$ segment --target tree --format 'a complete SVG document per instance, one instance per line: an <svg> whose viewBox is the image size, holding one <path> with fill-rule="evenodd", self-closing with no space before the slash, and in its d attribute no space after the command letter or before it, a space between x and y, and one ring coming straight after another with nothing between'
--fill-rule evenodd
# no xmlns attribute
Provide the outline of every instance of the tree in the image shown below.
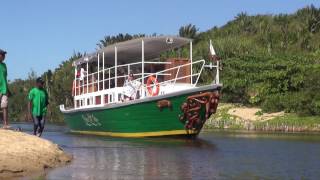
<svg viewBox="0 0 320 180"><path fill-rule="evenodd" d="M197 26L190 24L189 24L181 27L180 27L179 31L179 35L180 37L184 37L194 39L197 35L197 33L199 29L195 27Z"/></svg>
<svg viewBox="0 0 320 180"><path fill-rule="evenodd" d="M281 34L282 37L281 38L282 42L281 40L281 48L284 50L286 50L289 42L289 16L285 14L281 14L277 16L275 16L275 22L280 26Z"/></svg>

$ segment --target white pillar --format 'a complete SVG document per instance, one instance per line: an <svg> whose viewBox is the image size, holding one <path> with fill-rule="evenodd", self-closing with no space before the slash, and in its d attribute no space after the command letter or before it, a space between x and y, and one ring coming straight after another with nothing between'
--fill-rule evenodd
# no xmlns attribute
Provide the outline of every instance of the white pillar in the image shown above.
<svg viewBox="0 0 320 180"><path fill-rule="evenodd" d="M144 59L145 61L144 57L145 59L144 54L144 41L142 40L141 44L142 52L141 56L142 66L142 71L141 69L142 77L142 82L141 82L142 84L141 97L145 97L145 93L144 82Z"/></svg>
<svg viewBox="0 0 320 180"><path fill-rule="evenodd" d="M73 96L74 100L74 108L76 108L76 102L75 97L77 94L77 82L76 78L77 72L77 67L75 64L75 71L73 84L74 88L74 98Z"/></svg>
<svg viewBox="0 0 320 180"><path fill-rule="evenodd" d="M192 65L193 61L192 55L193 57L192 52L192 41L190 41L190 54L189 52L190 56L190 64L191 62L190 69L190 80L191 80L190 84L193 84L193 63Z"/></svg>
<svg viewBox="0 0 320 180"><path fill-rule="evenodd" d="M109 70L108 75L109 73L108 77L109 81L108 79L108 89L110 89L110 82L111 84L110 80L111 82L110 77L111 77L110 72L110 67Z"/></svg>
<svg viewBox="0 0 320 180"><path fill-rule="evenodd" d="M101 90L100 89L100 84L99 86L100 82L100 55L98 52L98 68L97 73L98 71L98 75L97 79L98 77L97 86L97 91Z"/></svg>
<svg viewBox="0 0 320 180"><path fill-rule="evenodd" d="M217 84L221 83L219 81L219 62L217 59L216 73L216 84Z"/></svg>
<svg viewBox="0 0 320 180"><path fill-rule="evenodd" d="M86 84L87 92L85 93L88 93L89 87L88 86L89 82L88 79L89 81L88 75L89 77L88 68L88 61L86 64ZM87 103L87 102L86 101L86 103Z"/></svg>
<svg viewBox="0 0 320 180"><path fill-rule="evenodd" d="M103 91L105 88L105 58L104 51L102 55L103 57L103 76L102 80L103 84Z"/></svg>
<svg viewBox="0 0 320 180"><path fill-rule="evenodd" d="M117 47L115 47L115 67L114 65L115 69L115 87L117 87Z"/></svg>

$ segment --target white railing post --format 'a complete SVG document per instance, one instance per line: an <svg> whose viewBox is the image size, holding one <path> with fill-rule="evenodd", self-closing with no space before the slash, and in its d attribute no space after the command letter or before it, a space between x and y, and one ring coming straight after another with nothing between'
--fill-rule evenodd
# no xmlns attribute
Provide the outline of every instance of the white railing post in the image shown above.
<svg viewBox="0 0 320 180"><path fill-rule="evenodd" d="M176 74L174 82L174 86L175 86L176 82L180 69L181 66L179 66Z"/></svg>
<svg viewBox="0 0 320 180"><path fill-rule="evenodd" d="M130 74L130 65L128 63L128 77Z"/></svg>
<svg viewBox="0 0 320 180"><path fill-rule="evenodd" d="M219 81L219 61L217 61L216 72L216 84L217 84L221 83Z"/></svg>
<svg viewBox="0 0 320 180"><path fill-rule="evenodd" d="M79 88L78 95L81 95L82 94L81 91L83 92L84 91L83 88L84 90L83 84L83 80L78 79L79 86L78 90Z"/></svg>
<svg viewBox="0 0 320 180"><path fill-rule="evenodd" d="M115 45L115 87L117 87L117 48Z"/></svg>
<svg viewBox="0 0 320 180"><path fill-rule="evenodd" d="M98 72L97 70L98 74L97 77L98 75L97 79L98 77L97 84L97 91L101 90L100 89L100 85L99 87L100 81L100 55L98 52Z"/></svg>
<svg viewBox="0 0 320 180"><path fill-rule="evenodd" d="M91 92L94 92L94 73L91 74L91 80L92 78L91 82L92 84L92 88Z"/></svg>
<svg viewBox="0 0 320 180"><path fill-rule="evenodd" d="M75 98L77 95L77 78L76 80L77 72L77 66L75 66L75 71L73 84L74 88L74 98L73 96L74 104L74 108L76 108L76 102Z"/></svg>
<svg viewBox="0 0 320 180"><path fill-rule="evenodd" d="M102 77L103 81L102 79L103 85L103 90L105 90L105 56L103 51L103 79Z"/></svg>
<svg viewBox="0 0 320 180"><path fill-rule="evenodd" d="M110 67L109 70L108 75L109 73L108 82L108 89L110 89L110 82L111 84L110 80L111 82L110 77Z"/></svg>
<svg viewBox="0 0 320 180"><path fill-rule="evenodd" d="M142 55L141 53L142 58L141 56L142 66L142 72L141 70L142 74L142 86L141 86L142 88L141 93L142 93L141 97L144 98L145 96L144 80L144 59L145 61L144 57L145 59L144 54L144 42L142 39L141 43L142 53L141 51Z"/></svg>
<svg viewBox="0 0 320 180"><path fill-rule="evenodd" d="M195 83L194 86L194 88L197 84L199 79L204 67L205 67L205 60L200 61L202 62L202 63L199 73L197 74L197 78Z"/></svg>
<svg viewBox="0 0 320 180"><path fill-rule="evenodd" d="M88 84L89 79L88 75L89 77L88 68L88 61L86 64L86 89L87 89L86 93L88 93L89 88L89 84L88 86L89 82ZM86 105L86 102L85 103Z"/></svg>
<svg viewBox="0 0 320 180"><path fill-rule="evenodd" d="M190 41L190 64L191 62L190 71L190 76L191 74L190 81L191 86L193 83L193 59L192 55L193 57L192 50L192 41Z"/></svg>

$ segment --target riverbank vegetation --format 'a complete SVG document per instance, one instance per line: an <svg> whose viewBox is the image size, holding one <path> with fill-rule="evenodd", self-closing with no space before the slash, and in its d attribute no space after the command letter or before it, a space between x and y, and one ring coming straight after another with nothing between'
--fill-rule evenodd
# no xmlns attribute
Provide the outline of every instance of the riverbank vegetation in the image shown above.
<svg viewBox="0 0 320 180"><path fill-rule="evenodd" d="M261 107L263 113L283 111L291 115L273 119L270 123L283 121L287 118L290 122L303 121L301 117L296 119L292 116L312 116L311 119L320 121L316 116L320 116L320 36L320 9L311 5L301 9L292 14L264 15L249 15L245 13L240 13L232 20L220 27L215 27L204 32L199 32L195 25L187 25L180 28L178 34L184 37L192 37L194 41L194 59L208 59L209 49L209 40L211 39L218 55L222 58L221 81L223 85L222 98L223 102L243 104L249 106ZM72 61L82 56L84 53L75 53L71 58L61 63L59 67L53 70L49 70L42 75L46 81L46 87L50 96L50 112L49 117L51 121L62 121L62 117L59 111L59 104L65 104L69 107L72 103L71 90L73 76ZM15 120L24 120L26 112L26 96L36 76L35 72L30 72L28 80L17 79L9 83L14 96L10 100L10 117ZM117 42L147 36L143 34L132 35L127 34L121 34L114 36L107 36L98 42L97 48L101 48ZM209 70L203 73L199 83L207 83L212 81L213 73ZM183 55L188 51L183 49L178 52ZM157 36L156 33L150 36Z"/></svg>
<svg viewBox="0 0 320 180"><path fill-rule="evenodd" d="M311 132L320 132L320 116L302 116L295 113L285 113L284 111L273 113L269 113L263 112L261 108L252 107L244 106L243 104L227 103L220 103L216 114L212 115L205 125L205 129L220 129L243 130L271 131L297 132L307 131Z"/></svg>

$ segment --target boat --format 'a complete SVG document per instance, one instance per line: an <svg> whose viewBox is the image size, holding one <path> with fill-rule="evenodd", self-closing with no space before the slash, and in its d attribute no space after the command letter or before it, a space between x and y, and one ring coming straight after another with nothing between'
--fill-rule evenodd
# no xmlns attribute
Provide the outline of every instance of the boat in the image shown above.
<svg viewBox="0 0 320 180"><path fill-rule="evenodd" d="M222 85L219 81L219 61L211 60L210 64L206 64L206 60L193 60L192 53L192 39L173 36L158 36L154 37L144 37L114 44L98 50L94 53L88 54L73 62L74 72L75 72L72 90L73 98L73 107L66 107L60 104L60 109L64 116L65 121L71 132L83 134L122 137L143 137L166 136L183 136L194 137L200 133L204 124L217 109ZM198 82L204 68L212 68L213 79L212 83L199 86ZM188 57L182 57L182 49ZM134 95L127 95L128 89ZM171 57L177 53L177 57Z"/></svg>

